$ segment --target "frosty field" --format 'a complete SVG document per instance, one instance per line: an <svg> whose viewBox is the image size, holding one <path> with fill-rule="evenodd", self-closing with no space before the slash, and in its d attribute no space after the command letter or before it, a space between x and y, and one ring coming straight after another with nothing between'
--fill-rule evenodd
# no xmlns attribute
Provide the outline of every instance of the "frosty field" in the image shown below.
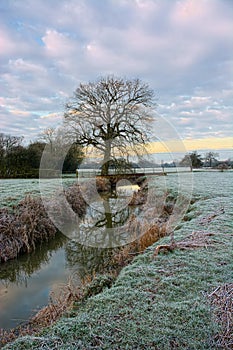
<svg viewBox="0 0 233 350"><path fill-rule="evenodd" d="M24 198L24 197L28 195L32 196L36 196L40 195L39 179L0 179L0 208L5 206L9 207L13 205L17 204L18 201ZM71 184L76 180L75 176L74 178L64 178L63 180L64 186ZM52 179L48 180L52 183Z"/></svg>

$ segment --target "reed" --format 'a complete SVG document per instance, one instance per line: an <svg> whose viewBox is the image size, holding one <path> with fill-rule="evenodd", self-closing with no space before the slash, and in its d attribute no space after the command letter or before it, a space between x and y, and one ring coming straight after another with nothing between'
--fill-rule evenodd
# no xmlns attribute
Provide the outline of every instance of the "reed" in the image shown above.
<svg viewBox="0 0 233 350"><path fill-rule="evenodd" d="M51 220L46 210L40 197L33 197L27 196L22 200L12 210L5 208L0 210L0 262L6 262L7 260L17 258L18 255L24 253L29 253L35 249L37 244L49 240L55 236L57 232L57 229ZM74 213L78 214L81 218L85 213L87 204L84 199L81 191L79 185L76 184L64 191L66 199L70 205ZM69 219L69 214L67 210L67 206L62 202L62 198L58 196L52 200L53 209L56 214L57 220L62 223Z"/></svg>
<svg viewBox="0 0 233 350"><path fill-rule="evenodd" d="M51 291L48 305L43 308L37 312L35 316L34 316L29 320L29 324L34 328L37 327L41 328L46 327L52 324L68 311L72 309L74 302L83 299L83 286L78 287L72 278L69 278L68 282L62 286L58 293L52 292Z"/></svg>
<svg viewBox="0 0 233 350"><path fill-rule="evenodd" d="M215 336L215 342L219 349L224 349L228 350L233 349L233 283L229 283L220 285L213 291L208 296L213 309L214 317L216 321L221 327L219 331Z"/></svg>
<svg viewBox="0 0 233 350"><path fill-rule="evenodd" d="M72 210L80 217L81 217L85 214L87 205L85 200L83 197L82 191L79 184L74 184L65 191L65 195L66 199L71 206Z"/></svg>
<svg viewBox="0 0 233 350"><path fill-rule="evenodd" d="M39 242L46 241L55 236L56 230L54 226L48 217L43 205L41 198L32 198L28 196L19 203L15 208L13 212L11 212L7 209L1 210L0 213L0 261L4 262L10 259L16 258L21 253L30 252L35 249L36 244Z"/></svg>

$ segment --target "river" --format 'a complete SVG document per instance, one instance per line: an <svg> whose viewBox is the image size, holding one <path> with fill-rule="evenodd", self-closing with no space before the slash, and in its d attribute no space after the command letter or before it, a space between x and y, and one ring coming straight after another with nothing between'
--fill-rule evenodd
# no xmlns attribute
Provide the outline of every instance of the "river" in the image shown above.
<svg viewBox="0 0 233 350"><path fill-rule="evenodd" d="M104 231L106 226L110 230L115 226L121 226L127 219L132 212L129 208L127 199L122 210L112 214L111 212L102 212L97 215L92 211L97 208L89 208L85 220L81 222L81 228L90 242L89 247L82 246L79 241L71 239L60 233L56 236L54 240L37 247L35 251L30 254L26 254L21 256L17 259L0 264L0 328L9 329L14 327L26 321L40 309L48 303L51 292L58 293L61 288L70 278L74 279L76 284L81 284L81 278L95 270L96 272L105 260L109 253L109 249L90 247L92 242L93 232L96 239L96 232L100 232L98 239L104 235L105 239L109 231ZM13 205L26 194L35 195L39 194L38 180L0 180L1 195L0 200L1 206L9 206ZM157 184L158 204L163 195L167 190L167 179L172 180L173 184L173 188L177 188L177 176L173 175L166 176L155 176L153 182ZM115 201L107 203L109 208L116 206ZM76 179L67 179L67 184L71 184ZM124 193L127 188L123 186L119 191ZM109 239L114 236L110 232ZM118 197L117 205L121 204ZM111 242L111 244L117 246L117 243ZM183 175L190 178L190 174ZM188 178L188 184L192 181ZM131 210L138 210L137 207Z"/></svg>

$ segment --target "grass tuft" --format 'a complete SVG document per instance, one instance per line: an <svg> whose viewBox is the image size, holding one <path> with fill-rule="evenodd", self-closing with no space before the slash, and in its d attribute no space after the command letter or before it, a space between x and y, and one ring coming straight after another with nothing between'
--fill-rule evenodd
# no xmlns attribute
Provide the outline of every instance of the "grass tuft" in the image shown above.
<svg viewBox="0 0 233 350"><path fill-rule="evenodd" d="M213 308L213 313L216 320L221 327L219 331L215 336L215 342L217 347L228 350L233 349L233 283L228 283L223 285L220 285L209 294L208 297Z"/></svg>
<svg viewBox="0 0 233 350"><path fill-rule="evenodd" d="M46 241L54 237L56 233L56 229L49 219L45 210L41 198L36 198L27 197L19 203L15 208L14 212L10 212L9 210L5 209L0 212L0 261L4 262L10 259L16 258L21 253L30 252L35 249L36 244L39 242Z"/></svg>

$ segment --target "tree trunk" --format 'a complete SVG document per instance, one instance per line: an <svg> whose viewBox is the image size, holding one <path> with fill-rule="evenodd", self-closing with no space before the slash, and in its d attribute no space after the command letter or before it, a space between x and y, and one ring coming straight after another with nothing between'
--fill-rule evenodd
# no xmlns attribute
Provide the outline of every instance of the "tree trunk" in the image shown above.
<svg viewBox="0 0 233 350"><path fill-rule="evenodd" d="M109 199L108 199L103 202L103 203L105 211L106 224L106 228L113 228L113 218L110 206Z"/></svg>
<svg viewBox="0 0 233 350"><path fill-rule="evenodd" d="M109 165L110 165L109 163L111 155L111 140L107 140L105 143L105 151L104 155L103 164L101 168L101 175L104 176L109 174Z"/></svg>

